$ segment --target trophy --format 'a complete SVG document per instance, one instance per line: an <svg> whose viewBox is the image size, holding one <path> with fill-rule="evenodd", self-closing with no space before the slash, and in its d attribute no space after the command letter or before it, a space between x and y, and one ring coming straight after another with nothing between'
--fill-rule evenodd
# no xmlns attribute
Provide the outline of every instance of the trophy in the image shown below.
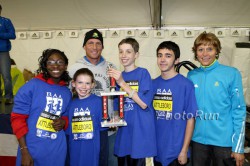
<svg viewBox="0 0 250 166"><path fill-rule="evenodd" d="M117 91L115 90L116 86L115 82L116 82L114 78L112 77L110 77L110 91L108 92L101 92L103 106L102 115L103 120L101 123L101 127L110 127L123 126L127 126L127 124L125 120L124 119L124 95L127 93L122 91ZM115 117L114 114L109 120L108 113L108 96L118 96L119 98L119 105L118 116ZM113 67L109 62L107 70Z"/></svg>

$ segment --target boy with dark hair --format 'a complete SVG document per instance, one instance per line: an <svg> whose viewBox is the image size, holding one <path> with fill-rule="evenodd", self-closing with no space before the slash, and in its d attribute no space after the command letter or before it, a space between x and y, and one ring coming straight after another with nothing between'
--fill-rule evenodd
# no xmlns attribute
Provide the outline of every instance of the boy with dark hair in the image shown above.
<svg viewBox="0 0 250 166"><path fill-rule="evenodd" d="M180 74L175 71L175 65L179 62L180 52L179 47L176 43L169 41L164 41L158 46L157 51L157 64L161 72L160 76L153 80L153 89L154 95L153 106L155 110L156 116L156 129L157 151L158 152L154 162L155 166L164 166L168 165L173 166L182 165L186 165L188 160L189 155L189 146L191 139L194 127L194 118L196 113L197 107L195 96L194 87L192 82Z"/></svg>

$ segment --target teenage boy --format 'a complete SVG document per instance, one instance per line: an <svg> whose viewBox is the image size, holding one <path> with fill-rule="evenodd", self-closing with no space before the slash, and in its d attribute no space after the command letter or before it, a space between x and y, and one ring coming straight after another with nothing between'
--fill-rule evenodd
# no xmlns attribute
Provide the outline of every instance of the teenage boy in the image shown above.
<svg viewBox="0 0 250 166"><path fill-rule="evenodd" d="M179 47L176 43L169 41L164 41L158 46L157 51L157 64L161 72L160 76L153 80L153 88L154 94L153 106L155 110L156 116L156 129L157 151L158 153L154 160L155 166L175 166L179 164L186 165L190 156L189 151L189 146L191 139L194 127L194 118L196 113L197 107L195 96L194 87L193 83L182 75L175 71L175 66L179 61L180 55L180 51Z"/></svg>

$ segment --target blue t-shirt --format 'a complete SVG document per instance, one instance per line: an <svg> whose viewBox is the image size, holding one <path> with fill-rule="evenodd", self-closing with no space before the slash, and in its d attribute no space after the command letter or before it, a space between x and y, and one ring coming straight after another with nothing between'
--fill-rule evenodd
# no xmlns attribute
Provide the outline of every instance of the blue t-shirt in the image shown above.
<svg viewBox="0 0 250 166"><path fill-rule="evenodd" d="M34 165L44 165L49 166L60 165L64 165L65 160L66 156L66 142L65 133L63 130L56 132L53 128L51 124L53 119L58 118L63 115L66 111L67 106L71 99L71 92L66 86L54 85L49 84L39 79L34 78L20 88L14 100L13 113L28 115L27 123L29 132L25 136L27 146L32 157L34 161ZM18 151L16 165L21 165L21 154L19 149Z"/></svg>
<svg viewBox="0 0 250 166"><path fill-rule="evenodd" d="M157 149L157 156L155 157L156 161L160 162L164 165L167 165L177 158L182 148L184 141L187 120L196 116L197 107L194 88L193 83L182 75L179 74L174 77L170 79L165 80L160 76L153 80L153 88L154 94L153 106L156 112L156 127Z"/></svg>
<svg viewBox="0 0 250 166"><path fill-rule="evenodd" d="M92 94L90 96L84 99L73 99L68 109L69 119L69 126L67 132L69 135L69 142L70 164L72 166L96 166L98 165L100 149L100 130L105 130L108 128L101 128L102 114L102 98Z"/></svg>
<svg viewBox="0 0 250 166"><path fill-rule="evenodd" d="M119 127L116 138L114 150L115 155L121 157L129 155L133 158L140 158L151 157L156 155L156 144L154 118L154 113L153 109L151 105L153 97L152 84L151 78L149 73L146 69L138 67L134 70L130 72L122 72L122 76L127 84L129 84L131 88L137 91L140 98L143 102L147 104L148 107L144 110L136 103L125 95L124 102L124 118L128 125L124 127Z"/></svg>

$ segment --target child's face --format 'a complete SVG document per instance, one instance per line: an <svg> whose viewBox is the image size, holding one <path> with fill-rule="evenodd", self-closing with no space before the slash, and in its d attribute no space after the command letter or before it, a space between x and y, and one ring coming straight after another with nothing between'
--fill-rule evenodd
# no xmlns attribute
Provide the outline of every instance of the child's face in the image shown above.
<svg viewBox="0 0 250 166"><path fill-rule="evenodd" d="M125 43L119 46L119 56L120 62L124 67L125 68L134 68L135 64L135 61L136 59L139 55L138 51L136 54L133 48L130 44Z"/></svg>
<svg viewBox="0 0 250 166"><path fill-rule="evenodd" d="M72 81L72 85L75 89L78 95L79 99L81 99L85 98L89 96L92 88L94 88L94 84L91 76L84 74L80 74L82 75L78 75L75 81Z"/></svg>
<svg viewBox="0 0 250 166"><path fill-rule="evenodd" d="M157 64L159 68L161 71L162 72L175 71L174 67L176 66L174 65L178 63L178 58L176 61L175 59L175 55L173 51L165 48L163 49L159 49L158 53L157 54Z"/></svg>
<svg viewBox="0 0 250 166"><path fill-rule="evenodd" d="M48 73L52 79L53 79L55 83L58 83L60 80L60 78L65 71L66 71L67 67L67 65L65 63L64 59L58 54L52 54L48 59L46 63L46 67L48 71Z"/></svg>
<svg viewBox="0 0 250 166"><path fill-rule="evenodd" d="M200 62L202 66L208 66L212 64L216 58L217 52L214 46L212 45L200 45L199 47L198 45L196 52L198 61Z"/></svg>

